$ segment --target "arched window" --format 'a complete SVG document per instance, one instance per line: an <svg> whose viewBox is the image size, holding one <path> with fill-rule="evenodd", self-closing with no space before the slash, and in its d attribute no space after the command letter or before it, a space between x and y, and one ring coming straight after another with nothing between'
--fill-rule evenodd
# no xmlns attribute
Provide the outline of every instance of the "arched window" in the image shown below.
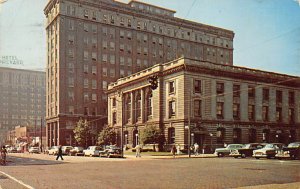
<svg viewBox="0 0 300 189"><path fill-rule="evenodd" d="M217 143L224 143L225 135L225 130L226 132L225 128L221 127L218 127L220 128L217 128L216 137L217 135Z"/></svg>
<svg viewBox="0 0 300 189"><path fill-rule="evenodd" d="M128 123L131 118L131 97L128 93L128 95L126 95L125 100L125 122Z"/></svg>
<svg viewBox="0 0 300 189"><path fill-rule="evenodd" d="M152 92L153 91L149 90L146 96L146 114L147 116L146 117L148 121L148 116L151 116L153 114L152 107Z"/></svg>
<svg viewBox="0 0 300 189"><path fill-rule="evenodd" d="M175 128L174 127L170 127L169 129L168 127L168 144L174 144L175 142Z"/></svg>
<svg viewBox="0 0 300 189"><path fill-rule="evenodd" d="M234 128L233 131L233 143L239 144L240 142L241 144L241 129L239 128Z"/></svg>
<svg viewBox="0 0 300 189"><path fill-rule="evenodd" d="M255 143L256 141L256 129L252 128L251 128L249 130L249 136L248 134L249 139L249 143Z"/></svg>
<svg viewBox="0 0 300 189"><path fill-rule="evenodd" d="M135 99L136 105L136 121L138 121L141 117L141 95L139 91L136 96L136 101Z"/></svg>

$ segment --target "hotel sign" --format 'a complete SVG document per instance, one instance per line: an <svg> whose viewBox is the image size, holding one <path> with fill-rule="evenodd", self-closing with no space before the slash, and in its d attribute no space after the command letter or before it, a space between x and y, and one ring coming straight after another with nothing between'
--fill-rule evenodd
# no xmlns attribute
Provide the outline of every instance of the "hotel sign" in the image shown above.
<svg viewBox="0 0 300 189"><path fill-rule="evenodd" d="M0 57L0 64L9 65L23 65L23 60L17 58L17 56L4 56Z"/></svg>

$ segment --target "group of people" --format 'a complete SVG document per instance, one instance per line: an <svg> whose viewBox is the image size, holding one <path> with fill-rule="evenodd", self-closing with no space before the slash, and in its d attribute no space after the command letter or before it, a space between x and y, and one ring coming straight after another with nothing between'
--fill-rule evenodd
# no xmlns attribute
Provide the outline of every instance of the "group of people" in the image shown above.
<svg viewBox="0 0 300 189"><path fill-rule="evenodd" d="M180 146L178 143L177 148L174 144L171 149L171 153L173 156L174 159L177 151L177 155L181 154L180 153ZM190 148L194 151L194 155L197 156L199 155L199 147L198 143L196 143Z"/></svg>
<svg viewBox="0 0 300 189"><path fill-rule="evenodd" d="M7 151L5 146L2 146L1 151L1 159L0 164L2 165L6 165L6 159Z"/></svg>

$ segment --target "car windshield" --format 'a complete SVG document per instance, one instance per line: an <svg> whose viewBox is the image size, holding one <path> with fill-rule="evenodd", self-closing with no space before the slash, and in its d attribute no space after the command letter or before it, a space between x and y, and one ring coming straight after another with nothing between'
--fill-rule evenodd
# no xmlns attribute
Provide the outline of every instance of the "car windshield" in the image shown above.
<svg viewBox="0 0 300 189"><path fill-rule="evenodd" d="M263 148L274 148L274 145L272 144L268 144Z"/></svg>
<svg viewBox="0 0 300 189"><path fill-rule="evenodd" d="M246 144L243 148L248 148L246 149L250 148L251 145L250 144Z"/></svg>
<svg viewBox="0 0 300 189"><path fill-rule="evenodd" d="M300 143L291 143L287 146L290 147L299 147L300 145Z"/></svg>

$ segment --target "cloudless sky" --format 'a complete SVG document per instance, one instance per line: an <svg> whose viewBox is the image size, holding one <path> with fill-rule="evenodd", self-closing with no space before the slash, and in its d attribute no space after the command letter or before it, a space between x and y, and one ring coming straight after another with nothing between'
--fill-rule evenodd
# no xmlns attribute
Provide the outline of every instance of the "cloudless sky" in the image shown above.
<svg viewBox="0 0 300 189"><path fill-rule="evenodd" d="M234 31L235 35L234 40L234 65L281 73L300 76L300 5L299 0L183 0L141 0L144 2L163 7L177 11L175 15L177 17L227 29ZM0 60L2 56L14 56L23 61L23 65L19 65L14 67L25 69L45 70L46 62L46 41L43 9L48 0L10 0L0 5ZM129 0L119 0L127 3ZM0 66L13 66L0 64Z"/></svg>

